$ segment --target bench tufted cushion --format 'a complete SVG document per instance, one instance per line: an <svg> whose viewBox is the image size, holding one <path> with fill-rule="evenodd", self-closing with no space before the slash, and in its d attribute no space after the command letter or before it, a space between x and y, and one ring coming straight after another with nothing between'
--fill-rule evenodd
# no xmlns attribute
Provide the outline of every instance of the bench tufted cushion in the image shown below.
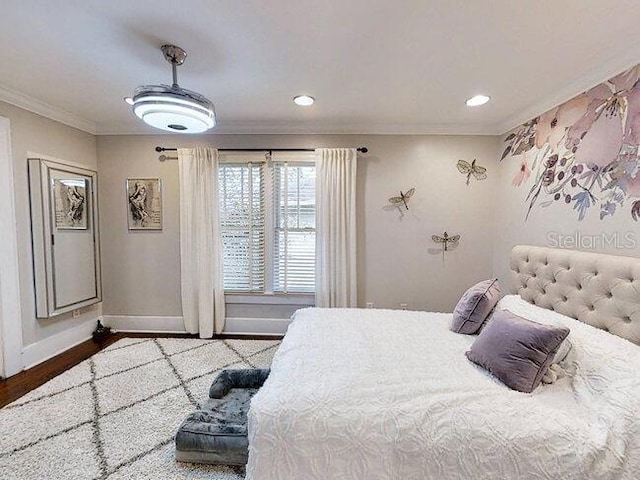
<svg viewBox="0 0 640 480"><path fill-rule="evenodd" d="M640 345L640 259L636 258L533 246L515 246L511 252L510 263L514 291L528 302L576 319L590 325L607 331Z"/></svg>
<svg viewBox="0 0 640 480"><path fill-rule="evenodd" d="M235 465L246 465L248 458L247 417L252 397L264 383L269 374L270 369L251 369L233 370L222 370L210 388L210 398L202 408L190 414L178 429L175 440L176 452L176 460L184 462Z"/></svg>
<svg viewBox="0 0 640 480"><path fill-rule="evenodd" d="M232 388L251 389L256 389L262 386L270 373L270 369L224 369L217 377L210 388L209 395L210 398L219 399L223 398Z"/></svg>
<svg viewBox="0 0 640 480"><path fill-rule="evenodd" d="M248 444L246 420L246 412L244 412L245 419L243 423L230 423L223 420L213 412L199 409L188 416L178 430L176 437L176 460L184 462L235 465L245 465L248 459Z"/></svg>

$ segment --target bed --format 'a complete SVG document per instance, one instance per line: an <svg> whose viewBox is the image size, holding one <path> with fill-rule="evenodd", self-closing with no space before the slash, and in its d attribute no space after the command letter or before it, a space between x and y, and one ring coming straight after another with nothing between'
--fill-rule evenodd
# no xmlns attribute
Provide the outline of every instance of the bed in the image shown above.
<svg viewBox="0 0 640 480"><path fill-rule="evenodd" d="M271 375L252 401L249 413L249 458L247 480L359 479L636 479L640 470L640 346L640 259L519 245L510 253L515 294L504 297L497 306L529 318L554 316L556 321L569 327L573 347L567 359L567 376L550 385L540 386L529 395L510 390L464 356L476 337L448 331L451 314L384 310L340 309L306 309L298 311L272 363Z"/></svg>

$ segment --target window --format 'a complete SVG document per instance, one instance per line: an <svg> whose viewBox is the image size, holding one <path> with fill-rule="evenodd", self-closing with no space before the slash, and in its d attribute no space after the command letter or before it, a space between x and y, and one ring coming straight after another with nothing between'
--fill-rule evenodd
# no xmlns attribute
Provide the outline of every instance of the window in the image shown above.
<svg viewBox="0 0 640 480"><path fill-rule="evenodd" d="M225 291L243 293L313 293L315 289L315 166L313 162L304 159L305 153L288 155L284 159L275 157L266 161L254 155L251 161L230 160L221 162L219 170L220 214L223 244L224 280Z"/></svg>
<svg viewBox="0 0 640 480"><path fill-rule="evenodd" d="M275 181L274 186L275 208L274 257L274 292L313 292L315 288L315 166L307 164L295 164L284 162L274 164Z"/></svg>
<svg viewBox="0 0 640 480"><path fill-rule="evenodd" d="M225 291L260 292L264 290L265 267L264 254L265 225L264 204L264 176L262 164L245 163L243 164L224 164L219 167L220 217L223 247L224 283Z"/></svg>

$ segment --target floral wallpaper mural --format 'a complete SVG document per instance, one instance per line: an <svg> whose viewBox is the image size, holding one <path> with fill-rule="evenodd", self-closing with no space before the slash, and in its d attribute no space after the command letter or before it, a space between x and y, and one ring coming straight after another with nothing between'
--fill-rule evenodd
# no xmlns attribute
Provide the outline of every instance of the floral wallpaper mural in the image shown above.
<svg viewBox="0 0 640 480"><path fill-rule="evenodd" d="M615 215L629 215L635 221L640 220L640 64L512 130L505 138L505 147L501 159L520 163L512 182L515 187L531 186L526 199L528 205L526 218L536 206L543 208L559 202L574 210L578 220L583 220L585 216L598 214L600 219Z"/></svg>

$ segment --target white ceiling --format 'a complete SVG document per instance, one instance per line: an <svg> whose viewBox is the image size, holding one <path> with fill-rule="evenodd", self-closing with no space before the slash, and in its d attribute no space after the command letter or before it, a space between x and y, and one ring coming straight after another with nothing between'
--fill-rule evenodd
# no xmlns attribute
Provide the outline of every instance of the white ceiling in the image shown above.
<svg viewBox="0 0 640 480"><path fill-rule="evenodd" d="M206 95L215 103L219 124L215 131L230 133L500 133L589 87L640 61L640 37L638 0L270 0L64 0L3 0L0 18L0 80L0 99L35 106L99 134L156 132L136 119L122 99L140 84L170 83L170 69L158 48L165 43L176 43L190 55L179 71L180 85ZM491 103L472 110L463 104L466 98L481 92L492 96ZM291 99L302 92L318 99L312 108L295 107Z"/></svg>

